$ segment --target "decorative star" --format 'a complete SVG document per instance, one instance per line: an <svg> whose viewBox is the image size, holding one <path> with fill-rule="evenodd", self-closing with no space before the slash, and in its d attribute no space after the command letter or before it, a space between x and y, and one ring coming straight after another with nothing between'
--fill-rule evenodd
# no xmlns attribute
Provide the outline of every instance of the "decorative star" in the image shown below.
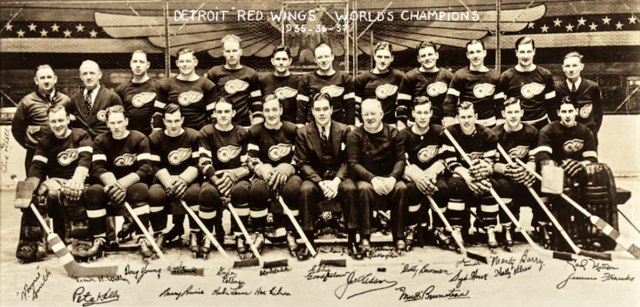
<svg viewBox="0 0 640 307"><path fill-rule="evenodd" d="M605 16L604 20L603 18L602 21L603 19L603 24L610 24L610 21L611 19L607 17L609 16Z"/></svg>
<svg viewBox="0 0 640 307"><path fill-rule="evenodd" d="M590 30L594 31L598 30L596 29L598 25L597 25L592 22L592 23L590 26L589 24Z"/></svg>
<svg viewBox="0 0 640 307"><path fill-rule="evenodd" d="M548 33L548 30L549 28L546 24L541 27L542 33Z"/></svg>
<svg viewBox="0 0 640 307"><path fill-rule="evenodd" d="M534 29L534 24L535 23L531 22L528 24L528 28L533 29Z"/></svg>
<svg viewBox="0 0 640 307"><path fill-rule="evenodd" d="M71 33L73 33L67 29L63 32L65 36L66 37L71 37Z"/></svg>
<svg viewBox="0 0 640 307"><path fill-rule="evenodd" d="M554 21L554 26L556 27L560 27L562 22L562 21L558 19L560 18L556 18L555 22L554 20L553 23Z"/></svg>
<svg viewBox="0 0 640 307"><path fill-rule="evenodd" d="M632 14L632 17L631 18L627 18L629 19L629 23L631 24L635 24L635 23L637 19L634 14L633 16Z"/></svg>
<svg viewBox="0 0 640 307"><path fill-rule="evenodd" d="M8 22L5 26L5 27L8 31L12 31L12 29L13 25L12 25Z"/></svg>
<svg viewBox="0 0 640 307"><path fill-rule="evenodd" d="M77 32L83 32L84 26L83 27L80 23L77 27L76 25Z"/></svg>
<svg viewBox="0 0 640 307"><path fill-rule="evenodd" d="M24 37L25 32L20 29L17 33L18 35L18 37Z"/></svg>
<svg viewBox="0 0 640 307"><path fill-rule="evenodd" d="M582 16L578 21L579 25L578 26L582 25L583 26L584 26L586 21Z"/></svg>
<svg viewBox="0 0 640 307"><path fill-rule="evenodd" d="M58 25L54 23L54 24L55 25L51 26L52 30L52 32L59 32L59 27Z"/></svg>
<svg viewBox="0 0 640 307"><path fill-rule="evenodd" d="M47 31L44 29L43 28L41 32L40 30L41 37L46 37L48 32L49 31Z"/></svg>
<svg viewBox="0 0 640 307"><path fill-rule="evenodd" d="M619 21L616 25L616 29L618 29L622 30L623 24L622 25Z"/></svg>
<svg viewBox="0 0 640 307"><path fill-rule="evenodd" d="M573 32L573 30L574 26L570 24L567 25L569 26L565 26L567 30L567 32Z"/></svg>
<svg viewBox="0 0 640 307"><path fill-rule="evenodd" d="M37 26L32 23L28 26L30 30L31 31L36 31Z"/></svg>
<svg viewBox="0 0 640 307"><path fill-rule="evenodd" d="M95 37L93 38L97 37L98 32L95 32L95 30L92 30L90 33L91 37Z"/></svg>

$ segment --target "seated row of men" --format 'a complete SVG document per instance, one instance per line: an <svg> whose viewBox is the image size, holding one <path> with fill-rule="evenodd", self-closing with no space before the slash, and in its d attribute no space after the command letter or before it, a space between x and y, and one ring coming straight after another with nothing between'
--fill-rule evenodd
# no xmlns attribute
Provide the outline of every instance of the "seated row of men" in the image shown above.
<svg viewBox="0 0 640 307"><path fill-rule="evenodd" d="M543 165L555 161L563 166L569 177L581 176L585 164L596 161L595 142L591 130L575 122L577 107L567 96L557 111L562 120L548 125L539 133L533 126L521 123L522 109L519 99L511 98L506 101L504 115L507 121L491 130L476 123L477 117L473 104L465 101L458 106L457 124L444 128L430 122L432 111L428 97L418 97L412 111L417 124L401 131L382 122L384 114L381 103L374 99L364 100L362 106L363 125L353 131L347 126L330 119L334 109L327 94L317 94L311 103L314 121L299 129L294 124L281 120L282 102L274 95L267 96L263 103L265 122L246 129L231 122L236 113L229 101L220 98L215 110L216 123L207 125L199 132L182 126L184 118L178 105L169 105L163 110L164 131L155 131L147 138L141 132L127 130L128 121L122 106L108 107L105 118L110 131L97 136L93 142L84 130L67 128L70 120L65 107L50 107L48 118L52 133L40 141L26 180L42 184L38 194L60 202L59 207L66 219L81 218L84 207L88 221L88 230L94 238L93 244L79 254L90 257L101 254L106 242L106 207L128 202L143 225L134 224L141 255L145 258L154 256L139 227L152 227L158 246L181 236L179 231L166 233L167 217L166 209L170 201L183 202L194 210L207 228L221 236L220 218L226 198L235 208L243 225L252 217L252 238L246 238L240 234L237 223L233 225L239 254L247 253L245 242L249 240L261 248L264 243L265 222L269 210L268 199L281 197L301 223L305 235L312 243L316 206L323 199L339 199L347 223L349 255L360 260L371 251L370 237L372 212L381 208L391 210L392 235L397 251L409 250L419 226L426 226L429 198L433 198L438 208L453 226L453 233L445 232L443 221L434 214L433 234L442 247L451 248L451 235L461 240L469 228L468 206L478 206L478 223L487 235L487 243L490 248L498 247L494 231L499 217L504 229L505 244L511 245L511 222L488 192L492 186L515 213L519 212L519 204L524 202L522 188L533 185L533 176L515 163L509 164L496 153L499 143L512 157ZM282 215L274 214L276 231L286 232L288 246L292 255L302 260L310 258L311 253L306 247L298 248L291 223ZM204 255L211 251L211 243L194 221L190 220L190 251ZM38 259L37 246L22 239L17 254L20 259ZM473 165L467 164L453 146L454 139L472 159ZM533 212L540 226L547 225L541 215ZM450 140L442 129L447 129L454 138Z"/></svg>

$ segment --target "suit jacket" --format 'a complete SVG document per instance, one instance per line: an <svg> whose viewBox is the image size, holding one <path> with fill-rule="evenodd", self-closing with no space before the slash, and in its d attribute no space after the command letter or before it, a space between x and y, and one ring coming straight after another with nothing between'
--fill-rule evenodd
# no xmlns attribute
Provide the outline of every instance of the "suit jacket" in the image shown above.
<svg viewBox="0 0 640 307"><path fill-rule="evenodd" d="M94 139L97 135L110 131L106 124L106 109L109 107L122 104L120 97L113 91L101 85L97 94L90 114L89 114L85 105L84 93L84 87L79 92L72 96L68 112L75 116L75 121L72 121L73 126L79 128L86 130L91 138Z"/></svg>
<svg viewBox="0 0 640 307"><path fill-rule="evenodd" d="M315 183L325 180L331 180L337 177L343 181L348 177L347 167L346 144L350 129L347 125L332 121L328 141L332 146L332 152L323 154L322 147L322 143L316 122L312 121L297 131L295 151L294 159L299 167L301 176L303 180L309 180ZM324 159L324 156L329 156L333 159Z"/></svg>
<svg viewBox="0 0 640 307"><path fill-rule="evenodd" d="M593 81L582 78L581 82L575 93L571 93L566 81L566 79L564 79L555 83L556 89L556 93L560 99L565 96L573 95L578 105L578 113L576 117L576 121L585 125L590 128L596 137L602 123L603 117L603 103L601 99L601 92L597 83Z"/></svg>

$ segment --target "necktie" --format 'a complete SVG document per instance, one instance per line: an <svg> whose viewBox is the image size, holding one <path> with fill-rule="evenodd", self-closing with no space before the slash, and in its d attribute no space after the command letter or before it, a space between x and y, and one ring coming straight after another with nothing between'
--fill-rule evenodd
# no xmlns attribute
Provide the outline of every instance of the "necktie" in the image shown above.
<svg viewBox="0 0 640 307"><path fill-rule="evenodd" d="M572 87L571 85L571 92L576 92L576 87L575 83L571 83Z"/></svg>
<svg viewBox="0 0 640 307"><path fill-rule="evenodd" d="M327 142L328 140L326 132L326 129L323 125L321 134L323 142Z"/></svg>
<svg viewBox="0 0 640 307"><path fill-rule="evenodd" d="M92 105L92 95L91 97L92 90L88 90L86 95L84 96L85 100L85 104L87 109L87 111L90 115L91 111Z"/></svg>

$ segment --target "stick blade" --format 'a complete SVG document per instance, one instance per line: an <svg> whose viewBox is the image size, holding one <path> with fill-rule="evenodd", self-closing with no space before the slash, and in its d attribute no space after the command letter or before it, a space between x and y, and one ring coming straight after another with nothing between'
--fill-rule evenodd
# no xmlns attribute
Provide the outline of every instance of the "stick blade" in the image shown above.
<svg viewBox="0 0 640 307"><path fill-rule="evenodd" d="M320 265L340 267L346 267L346 259L330 259L326 260L322 259L324 260L320 260Z"/></svg>
<svg viewBox="0 0 640 307"><path fill-rule="evenodd" d="M247 267L260 266L259 261L257 258L253 258L253 259L237 261L234 262L233 267L234 268L240 268Z"/></svg>
<svg viewBox="0 0 640 307"><path fill-rule="evenodd" d="M552 257L555 259L564 260L569 261L573 259L573 254L565 252L553 251L552 253Z"/></svg>
<svg viewBox="0 0 640 307"><path fill-rule="evenodd" d="M264 268L273 268L277 267L288 266L288 260L286 259L281 259L283 260L269 261L264 261L263 269Z"/></svg>
<svg viewBox="0 0 640 307"><path fill-rule="evenodd" d="M578 254L579 255L589 257L591 258L604 260L611 261L612 259L612 255L609 253L596 252L590 251L580 250Z"/></svg>
<svg viewBox="0 0 640 307"><path fill-rule="evenodd" d="M488 259L484 256L467 251L466 254L467 257L472 259L476 260L485 264L488 264Z"/></svg>

